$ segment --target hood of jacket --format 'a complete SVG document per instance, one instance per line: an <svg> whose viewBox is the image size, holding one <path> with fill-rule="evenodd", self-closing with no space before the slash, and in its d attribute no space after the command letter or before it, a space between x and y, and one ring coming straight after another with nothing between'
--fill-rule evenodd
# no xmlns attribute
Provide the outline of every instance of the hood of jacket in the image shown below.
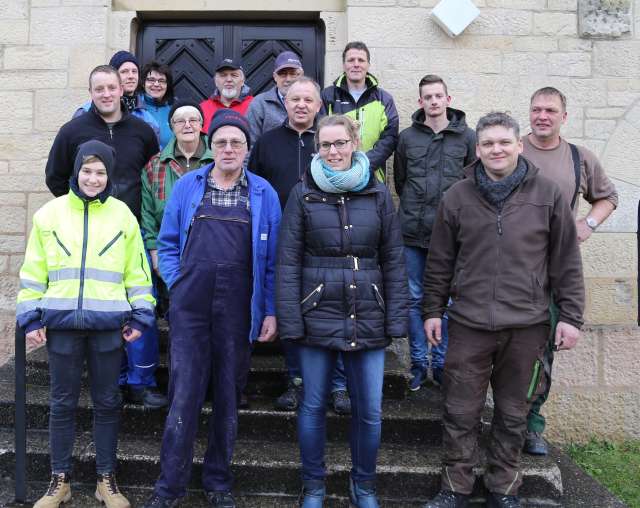
<svg viewBox="0 0 640 508"><path fill-rule="evenodd" d="M468 126L466 122L466 115L463 111L453 108L447 107L446 111L447 119L449 120L449 124L442 130L460 134L464 133ZM424 111L421 107L412 114L412 126L420 130L427 130L431 131L431 128L425 125L424 123L426 116Z"/></svg>
<svg viewBox="0 0 640 508"><path fill-rule="evenodd" d="M103 203L111 195L112 189L112 179L115 162L115 150L110 146L97 140L90 140L83 143L79 146L76 154L72 176L70 180L70 186L74 193L81 198L87 201L91 201L98 199ZM100 159L105 166L107 174L107 184L104 190L94 197L90 197L80 190L78 180L78 176L84 160L89 156L94 156Z"/></svg>

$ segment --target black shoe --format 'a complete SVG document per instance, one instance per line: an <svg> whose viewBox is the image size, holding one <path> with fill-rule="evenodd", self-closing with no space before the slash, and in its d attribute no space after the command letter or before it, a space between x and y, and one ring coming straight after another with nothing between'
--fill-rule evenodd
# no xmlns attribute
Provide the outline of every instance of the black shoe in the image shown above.
<svg viewBox="0 0 640 508"><path fill-rule="evenodd" d="M434 383L439 386L442 386L443 382L443 370L442 368L434 367L432 370L432 374Z"/></svg>
<svg viewBox="0 0 640 508"><path fill-rule="evenodd" d="M548 454L548 446L545 440L542 436L542 433L530 431L527 431L523 448L524 452L531 455L535 455L544 456Z"/></svg>
<svg viewBox="0 0 640 508"><path fill-rule="evenodd" d="M470 496L468 495L457 493L447 490L441 490L435 497L422 507L425 508L467 508L469 503Z"/></svg>
<svg viewBox="0 0 640 508"><path fill-rule="evenodd" d="M423 366L419 365L414 365L411 369L411 373L412 377L409 383L409 391L418 391L427 380L427 368Z"/></svg>
<svg viewBox="0 0 640 508"><path fill-rule="evenodd" d="M205 491L205 495L208 501L210 506L217 508L236 508L235 500L230 492Z"/></svg>
<svg viewBox="0 0 640 508"><path fill-rule="evenodd" d="M287 390L275 400L274 406L277 410L288 411L293 411L297 409L300 401L302 398L302 378L296 377L289 380Z"/></svg>
<svg viewBox="0 0 640 508"><path fill-rule="evenodd" d="M175 498L164 498L156 494L154 494L146 500L142 508L174 508L179 506L179 499Z"/></svg>
<svg viewBox="0 0 640 508"><path fill-rule="evenodd" d="M521 506L518 496L512 495L506 495L490 492L487 497L487 508L520 508Z"/></svg>
<svg viewBox="0 0 640 508"><path fill-rule="evenodd" d="M143 405L145 409L159 409L167 406L168 402L167 398L155 387L141 387L130 385L128 385L125 395L125 401L128 403L138 405Z"/></svg>
<svg viewBox="0 0 640 508"><path fill-rule="evenodd" d="M351 414L351 403L347 390L338 390L332 393L332 406L335 413L341 415L347 415Z"/></svg>

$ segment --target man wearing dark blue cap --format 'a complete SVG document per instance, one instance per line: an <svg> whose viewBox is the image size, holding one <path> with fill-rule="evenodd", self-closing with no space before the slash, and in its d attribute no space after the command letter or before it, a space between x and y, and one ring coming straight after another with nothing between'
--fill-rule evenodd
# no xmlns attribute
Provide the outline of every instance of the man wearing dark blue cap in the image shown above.
<svg viewBox="0 0 640 508"><path fill-rule="evenodd" d="M284 98L289 88L293 82L304 74L302 63L298 55L290 51L286 51L279 54L275 62L273 76L276 85L269 90L256 96L250 105L247 116L250 126L251 137L255 142L264 132L281 126L287 117L287 113L284 102Z"/></svg>
<svg viewBox="0 0 640 508"><path fill-rule="evenodd" d="M207 447L202 468L202 485L210 505L219 508L233 508L231 461L237 433L237 406L249 366L251 341L267 342L275 339L276 329L274 293L274 274L277 238L281 214L278 196L266 180L251 173L243 167L251 140L247 119L235 111L223 108L214 115L208 133L215 162L186 174L178 180L166 206L157 242L160 272L170 291L170 408L166 421L161 453L161 474L155 485L154 493L145 504L145 508L164 508L176 506L185 493L191 472L194 443L201 409L210 381L213 393Z"/></svg>
<svg viewBox="0 0 640 508"><path fill-rule="evenodd" d="M201 102L200 105L204 115L203 132L207 132L212 118L218 110L227 108L238 112L243 115L246 115L250 104L254 98L250 93L250 89L245 83L245 78L244 71L239 61L229 58L223 58L215 70L214 81L216 89L212 95L207 99Z"/></svg>

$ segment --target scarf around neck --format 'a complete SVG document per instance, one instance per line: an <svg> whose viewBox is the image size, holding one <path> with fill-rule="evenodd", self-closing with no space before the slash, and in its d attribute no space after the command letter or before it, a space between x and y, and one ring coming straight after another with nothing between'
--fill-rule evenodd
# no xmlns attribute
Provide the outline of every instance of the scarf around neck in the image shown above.
<svg viewBox="0 0 640 508"><path fill-rule="evenodd" d="M337 171L326 164L317 153L311 161L311 174L314 181L322 191L330 193L357 192L365 188L369 181L370 177L369 160L363 152L355 151L352 156L352 164L350 168L342 171Z"/></svg>
<svg viewBox="0 0 640 508"><path fill-rule="evenodd" d="M509 196L520 184L526 175L528 170L528 166L522 157L519 157L516 169L508 176L496 181L489 178L484 167L481 163L476 165L475 172L476 186L485 199L486 199L494 206L500 209L503 207L504 203Z"/></svg>

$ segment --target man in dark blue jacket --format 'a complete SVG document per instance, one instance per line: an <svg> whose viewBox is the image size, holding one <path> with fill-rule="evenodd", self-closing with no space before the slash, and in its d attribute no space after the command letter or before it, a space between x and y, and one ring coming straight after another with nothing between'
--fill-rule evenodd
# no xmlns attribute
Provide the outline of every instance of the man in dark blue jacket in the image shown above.
<svg viewBox="0 0 640 508"><path fill-rule="evenodd" d="M235 503L231 494L232 478L230 467L238 426L237 407L249 367L251 341L269 342L276 337L274 286L276 247L281 212L277 195L267 181L245 170L243 163L250 145L249 124L241 114L230 109L223 109L215 113L209 128L209 138L215 162L185 175L178 180L167 204L157 242L160 272L170 291L170 409L166 421L161 453L161 473L152 495L145 504L146 508L173 507L185 494L191 471L194 443L201 409L210 381L213 388L213 407L202 473L202 484L211 507L234 508Z"/></svg>

